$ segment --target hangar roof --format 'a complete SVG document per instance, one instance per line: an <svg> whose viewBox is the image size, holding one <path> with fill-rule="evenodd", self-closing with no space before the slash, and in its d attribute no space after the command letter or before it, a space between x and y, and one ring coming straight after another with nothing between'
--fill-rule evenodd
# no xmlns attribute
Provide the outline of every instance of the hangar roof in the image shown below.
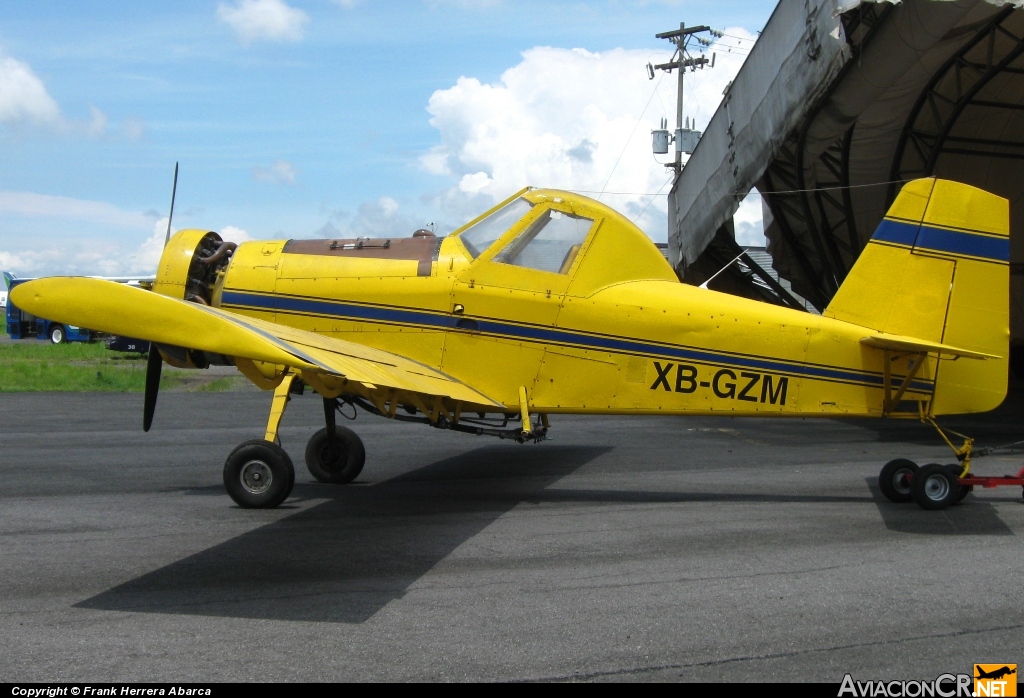
<svg viewBox="0 0 1024 698"><path fill-rule="evenodd" d="M979 0L905 0L900 4L828 0L781 0L669 196L669 258L683 275L709 248L717 235L728 235L728 222L743 196L755 185L764 197L766 232L775 270L818 308L826 306L904 181L932 174L968 183L1011 199L1011 259L1013 263L1013 338L1024 339L1024 116L1024 12L1019 5Z"/></svg>

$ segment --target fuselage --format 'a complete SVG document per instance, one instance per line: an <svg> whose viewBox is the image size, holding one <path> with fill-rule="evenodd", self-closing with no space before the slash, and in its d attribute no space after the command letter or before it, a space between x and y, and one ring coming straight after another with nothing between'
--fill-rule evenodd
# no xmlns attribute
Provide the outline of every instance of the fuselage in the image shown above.
<svg viewBox="0 0 1024 698"><path fill-rule="evenodd" d="M883 411L883 353L859 342L870 331L856 325L682 284L649 238L618 213L589 199L551 190L535 190L520 194L531 203L530 213L482 251L464 243L460 234L499 210L500 206L450 236L394 239L257 241L241 244L213 290L212 303L236 312L394 352L440 370L472 386L513 411L519 407L519 387L527 388L531 410L547 413L711 414L820 416L849 415L880 416ZM555 272L500 261L539 213L559 212L589 222L586 236ZM926 399L933 389L933 367L927 359L907 390L906 399ZM898 378L908 369L897 360L890 370Z"/></svg>

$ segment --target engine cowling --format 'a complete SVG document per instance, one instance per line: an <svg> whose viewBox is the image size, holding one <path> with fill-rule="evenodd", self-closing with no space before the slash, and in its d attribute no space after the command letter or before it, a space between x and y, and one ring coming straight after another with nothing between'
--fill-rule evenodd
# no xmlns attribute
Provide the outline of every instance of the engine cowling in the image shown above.
<svg viewBox="0 0 1024 698"><path fill-rule="evenodd" d="M226 269L237 244L226 242L215 232L195 229L186 229L178 232L169 240L162 254L153 288L155 292L175 298L207 305L211 304L217 283Z"/></svg>
<svg viewBox="0 0 1024 698"><path fill-rule="evenodd" d="M217 285L221 282L237 245L231 242L225 242L216 232L193 229L186 229L178 232L169 240L162 253L152 291L163 295L203 305L212 305ZM164 360L173 366L181 368L205 368L214 364L229 364L230 358L168 345L159 345L159 350Z"/></svg>

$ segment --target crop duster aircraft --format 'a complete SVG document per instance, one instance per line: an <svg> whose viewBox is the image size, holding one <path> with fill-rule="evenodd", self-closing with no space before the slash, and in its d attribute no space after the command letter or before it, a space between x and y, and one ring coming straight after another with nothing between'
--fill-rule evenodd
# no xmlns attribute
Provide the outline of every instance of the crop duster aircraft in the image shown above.
<svg viewBox="0 0 1024 698"><path fill-rule="evenodd" d="M365 450L357 434L335 423L336 411L357 407L375 415L474 434L537 442L545 437L552 414L724 415L754 417L900 417L933 422L940 415L992 410L1003 401L1007 387L1009 211L1007 200L963 184L931 178L907 183L825 312L819 316L681 284L668 263L643 232L619 213L589 198L558 190L526 188L445 238L420 230L410 238L252 241L236 246L205 230L181 230L165 246L152 292L97 279L56 276L23 284L12 293L17 304L38 316L153 341L147 376L143 428L152 422L162 361L182 368L232 364L258 387L274 391L265 437L240 444L226 459L223 483L241 507L275 507L288 497L294 481L293 464L278 440L278 427L290 395L312 387L323 399L326 426L308 441L304 460L319 482L350 483L364 467ZM958 448L939 430L961 460L957 466L919 466L908 460L891 461L880 475L881 489L889 498L941 509L965 493L972 441Z"/></svg>

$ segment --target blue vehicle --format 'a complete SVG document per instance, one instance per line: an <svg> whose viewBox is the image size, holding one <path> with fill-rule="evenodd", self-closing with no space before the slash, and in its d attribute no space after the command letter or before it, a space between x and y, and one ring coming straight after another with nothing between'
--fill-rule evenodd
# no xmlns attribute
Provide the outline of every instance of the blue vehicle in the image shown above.
<svg viewBox="0 0 1024 698"><path fill-rule="evenodd" d="M6 306L6 331L12 339L36 338L43 340L48 339L55 344L60 344L68 342L91 342L97 334L88 329L67 325L36 317L22 310L12 303L8 298ZM29 279L15 279L5 272L4 277L9 290Z"/></svg>

